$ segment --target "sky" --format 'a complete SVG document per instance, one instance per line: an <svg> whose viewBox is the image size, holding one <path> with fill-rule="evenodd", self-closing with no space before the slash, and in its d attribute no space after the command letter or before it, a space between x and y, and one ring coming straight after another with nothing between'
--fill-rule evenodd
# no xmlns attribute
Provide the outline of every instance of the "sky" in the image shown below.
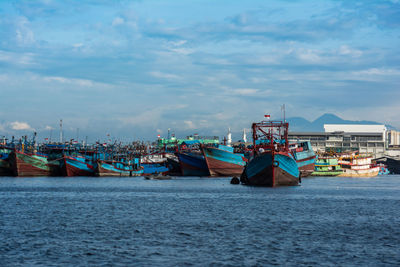
<svg viewBox="0 0 400 267"><path fill-rule="evenodd" d="M141 1L71 0L58 1L54 0L1 0L0 6L0 136L31 135L36 130L40 140L47 137L59 138L59 122L62 118L65 138L100 140L112 138L124 141L156 139L158 134L166 137L168 128L179 137L192 134L225 136L229 127L236 136L252 123L263 119L264 114L270 114L273 119L281 119L281 105L285 104L287 117L298 116L313 120L325 113L333 113L348 120L372 120L400 127L400 0L329 1L203 0L145 0Z"/></svg>

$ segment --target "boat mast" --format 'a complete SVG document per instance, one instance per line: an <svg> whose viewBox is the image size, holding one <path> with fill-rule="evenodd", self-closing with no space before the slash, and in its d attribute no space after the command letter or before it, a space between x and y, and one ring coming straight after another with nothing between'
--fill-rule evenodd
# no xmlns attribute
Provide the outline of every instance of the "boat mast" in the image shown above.
<svg viewBox="0 0 400 267"><path fill-rule="evenodd" d="M64 142L63 141L62 125L62 119L60 119L60 143Z"/></svg>

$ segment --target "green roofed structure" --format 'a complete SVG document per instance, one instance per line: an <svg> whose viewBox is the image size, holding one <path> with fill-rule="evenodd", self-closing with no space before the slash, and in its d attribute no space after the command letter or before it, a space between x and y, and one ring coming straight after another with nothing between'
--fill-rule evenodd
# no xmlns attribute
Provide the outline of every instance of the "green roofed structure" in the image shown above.
<svg viewBox="0 0 400 267"><path fill-rule="evenodd" d="M196 135L191 136L187 136L187 137L183 139L179 139L174 136L170 137L169 139L163 138L158 138L157 142L157 146L160 148L167 147L173 147L177 145L181 145L182 143L189 144L193 144L197 143L202 144L219 144L219 137L217 136L201 136L194 134Z"/></svg>

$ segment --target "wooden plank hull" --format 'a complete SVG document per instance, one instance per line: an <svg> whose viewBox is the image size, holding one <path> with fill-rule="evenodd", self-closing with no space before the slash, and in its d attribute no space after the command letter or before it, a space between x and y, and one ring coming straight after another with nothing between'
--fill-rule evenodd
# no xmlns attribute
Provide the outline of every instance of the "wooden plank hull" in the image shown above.
<svg viewBox="0 0 400 267"><path fill-rule="evenodd" d="M294 157L299 168L301 177L306 177L311 175L315 168L316 156L309 141L305 141L307 142L298 142L297 145L300 146L296 149L292 150L292 154Z"/></svg>
<svg viewBox="0 0 400 267"><path fill-rule="evenodd" d="M64 176L70 177L79 176L94 176L95 172L95 168L94 168L93 164L80 161L72 157L66 156L65 155L63 159L64 161L63 167L64 171Z"/></svg>
<svg viewBox="0 0 400 267"><path fill-rule="evenodd" d="M178 153L179 163L180 161L181 171L183 176L208 176L210 175L204 156L200 155L195 155L187 153Z"/></svg>
<svg viewBox="0 0 400 267"><path fill-rule="evenodd" d="M299 181L300 173L298 167L295 160L289 155L284 153L274 154L266 152L252 159L245 168L242 174L240 179L243 184L262 186L272 187L281 186L289 186L298 185L300 180Z"/></svg>
<svg viewBox="0 0 400 267"><path fill-rule="evenodd" d="M374 168L358 170L350 169L344 169L342 173L337 176L341 177L345 177L360 178L366 177L364 178L372 177L376 177L379 173L379 167L372 167Z"/></svg>
<svg viewBox="0 0 400 267"><path fill-rule="evenodd" d="M13 174L10 164L9 160L4 159L0 159L0 176L12 176Z"/></svg>
<svg viewBox="0 0 400 267"><path fill-rule="evenodd" d="M315 169L315 162L312 162L306 165L302 165L304 166L299 167L300 175L301 178L310 176L314 171Z"/></svg>
<svg viewBox="0 0 400 267"><path fill-rule="evenodd" d="M9 154L10 164L11 168L14 176L19 177L23 177L46 176L51 176L52 172L47 160L48 159L44 157L40 157L33 155L26 154L18 151L14 151Z"/></svg>
<svg viewBox="0 0 400 267"><path fill-rule="evenodd" d="M96 172L96 176L103 177L127 177L138 176L142 176L144 172L143 168L137 170L121 169L117 168L112 164L100 161L98 163L97 161Z"/></svg>
<svg viewBox="0 0 400 267"><path fill-rule="evenodd" d="M210 175L215 177L218 176L240 176L243 171L245 164L246 166L247 159L245 159L243 154L235 153L227 151L222 150L215 147L204 147L203 150L204 157L209 171Z"/></svg>
<svg viewBox="0 0 400 267"><path fill-rule="evenodd" d="M169 170L168 167L165 166L164 163L142 163L141 165L144 169L142 175L146 175L159 174L165 175L169 174Z"/></svg>

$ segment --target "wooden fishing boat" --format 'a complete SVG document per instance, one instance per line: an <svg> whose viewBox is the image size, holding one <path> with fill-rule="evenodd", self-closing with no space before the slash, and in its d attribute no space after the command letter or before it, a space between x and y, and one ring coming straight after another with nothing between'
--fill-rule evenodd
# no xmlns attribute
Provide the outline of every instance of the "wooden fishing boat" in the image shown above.
<svg viewBox="0 0 400 267"><path fill-rule="evenodd" d="M142 166L138 166L138 162L133 164L132 164L125 162L109 160L98 160L96 166L96 176L102 177L104 176L127 177L138 176L142 176L144 172L144 168Z"/></svg>
<svg viewBox="0 0 400 267"><path fill-rule="evenodd" d="M234 148L224 145L218 145L216 146L202 146L202 151L211 177L212 176L240 176L248 160L243 153L234 153Z"/></svg>
<svg viewBox="0 0 400 267"><path fill-rule="evenodd" d="M206 161L204 157L205 156L200 153L192 152L178 152L177 155L178 156L181 169L181 172L183 176L210 176Z"/></svg>
<svg viewBox="0 0 400 267"><path fill-rule="evenodd" d="M11 169L14 176L19 177L45 176L52 176L52 166L50 165L46 155L43 155L34 153L30 154L22 152L23 151L14 150L10 153L9 157Z"/></svg>
<svg viewBox="0 0 400 267"><path fill-rule="evenodd" d="M300 173L301 177L305 177L309 176L314 172L316 159L316 155L312 148L310 141L306 141L304 142L298 142L290 145L291 147L290 149L293 156L294 157L299 168Z"/></svg>
<svg viewBox="0 0 400 267"><path fill-rule="evenodd" d="M9 155L11 151L11 149L5 148L0 148L0 176L9 176L13 175L9 159Z"/></svg>
<svg viewBox="0 0 400 267"><path fill-rule="evenodd" d="M70 156L64 155L62 161L63 159L63 166L62 164L64 175L65 176L69 177L80 176L94 176L95 172L95 168L94 164L92 160L86 157L80 156Z"/></svg>
<svg viewBox="0 0 400 267"><path fill-rule="evenodd" d="M250 185L269 186L267 187L285 186L298 185L300 181L300 174L298 166L292 154L290 153L288 141L288 130L289 124L281 121L262 121L261 123L252 123L253 141L253 152L248 163L245 167L241 175L240 180L243 184Z"/></svg>
<svg viewBox="0 0 400 267"><path fill-rule="evenodd" d="M315 164L315 169L313 173L310 175L315 176L337 176L343 173L343 169L342 168L339 164L338 162L338 158L333 156L318 156L318 157Z"/></svg>
<svg viewBox="0 0 400 267"><path fill-rule="evenodd" d="M346 155L339 158L338 163L342 168L344 172L337 176L343 177L374 177L378 175L380 168L372 164L372 157L354 154Z"/></svg>

